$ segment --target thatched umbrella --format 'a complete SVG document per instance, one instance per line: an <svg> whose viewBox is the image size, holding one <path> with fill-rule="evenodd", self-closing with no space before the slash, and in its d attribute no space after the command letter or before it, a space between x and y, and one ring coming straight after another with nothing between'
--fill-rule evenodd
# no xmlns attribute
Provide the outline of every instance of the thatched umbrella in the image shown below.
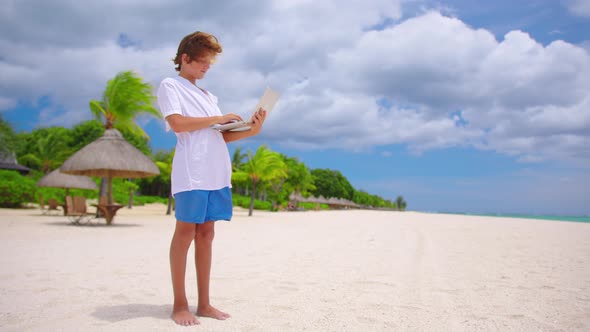
<svg viewBox="0 0 590 332"><path fill-rule="evenodd" d="M300 202L304 202L306 200L301 194L297 192L294 192L290 194L289 198L291 201Z"/></svg>
<svg viewBox="0 0 590 332"><path fill-rule="evenodd" d="M64 162L60 169L64 173L79 175L84 175L107 178L107 189L108 205L113 205L112 192L112 180L114 177L131 178L137 178L154 176L159 174L159 169L153 161L125 140L119 131L115 129L107 129L103 135L95 141L89 144L77 152Z"/></svg>
<svg viewBox="0 0 590 332"><path fill-rule="evenodd" d="M23 166L19 164L18 163L16 159L15 153L10 151L1 151L0 149L0 170L3 169L19 171L18 172L23 175L30 173L30 168Z"/></svg>
<svg viewBox="0 0 590 332"><path fill-rule="evenodd" d="M316 198L316 202L318 203L327 204L329 203L328 199L324 198L323 194L322 196L321 194L320 196Z"/></svg>
<svg viewBox="0 0 590 332"><path fill-rule="evenodd" d="M88 176L78 175L65 174L56 169L43 177L38 181L36 185L40 187L47 187L62 188L66 189L66 196L70 188L96 190L97 186L95 182Z"/></svg>

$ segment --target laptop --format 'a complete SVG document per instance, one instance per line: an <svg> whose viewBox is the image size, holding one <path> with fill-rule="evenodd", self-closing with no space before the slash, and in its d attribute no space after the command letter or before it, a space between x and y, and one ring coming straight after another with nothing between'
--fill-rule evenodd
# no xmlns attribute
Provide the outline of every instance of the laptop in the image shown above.
<svg viewBox="0 0 590 332"><path fill-rule="evenodd" d="M267 87L264 92L254 109L254 112L258 112L261 107L267 111L267 116L271 112L274 107L280 96L278 92L274 90L269 87ZM216 124L210 127L219 131L243 131L251 129L251 121L249 120L247 121L234 121L229 123L223 124Z"/></svg>

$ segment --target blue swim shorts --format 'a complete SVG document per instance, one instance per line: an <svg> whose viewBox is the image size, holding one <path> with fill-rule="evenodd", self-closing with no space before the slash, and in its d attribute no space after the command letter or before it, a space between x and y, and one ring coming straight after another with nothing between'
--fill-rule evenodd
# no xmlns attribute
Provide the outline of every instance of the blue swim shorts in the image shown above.
<svg viewBox="0 0 590 332"><path fill-rule="evenodd" d="M227 220L231 220L232 214L232 195L229 186L218 190L196 190L180 192L174 195L175 201L175 214L176 220L191 223L201 224L208 221Z"/></svg>

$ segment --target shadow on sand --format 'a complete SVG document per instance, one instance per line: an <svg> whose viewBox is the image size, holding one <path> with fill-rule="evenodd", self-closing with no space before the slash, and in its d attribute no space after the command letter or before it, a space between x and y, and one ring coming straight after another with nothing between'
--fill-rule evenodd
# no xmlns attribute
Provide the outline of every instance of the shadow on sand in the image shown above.
<svg viewBox="0 0 590 332"><path fill-rule="evenodd" d="M170 319L170 314L172 309L172 305L134 304L127 304L123 305L103 306L97 308L91 315L101 320L113 323L132 319L148 317L159 319L168 320Z"/></svg>
<svg viewBox="0 0 590 332"><path fill-rule="evenodd" d="M74 227L107 228L115 228L136 227L140 227L144 226L140 224L130 224L118 223L114 222L112 225L108 225L103 221L95 222L91 222L79 224L74 224L70 222L66 221L57 221L53 222L44 222L45 225L55 226L70 227Z"/></svg>

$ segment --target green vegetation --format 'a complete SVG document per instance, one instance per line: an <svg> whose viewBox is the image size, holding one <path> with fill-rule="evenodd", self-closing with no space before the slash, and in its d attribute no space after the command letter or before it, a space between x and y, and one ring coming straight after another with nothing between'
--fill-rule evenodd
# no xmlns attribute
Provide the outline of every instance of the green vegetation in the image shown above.
<svg viewBox="0 0 590 332"><path fill-rule="evenodd" d="M254 155L248 152L246 162L242 164L240 168L233 172L232 178L235 182L244 184L245 183L249 186L250 192L249 217L252 215L255 204L255 198L257 193L262 189L272 189L276 201L277 192L287 176L287 166L280 154L273 152L264 146L260 146Z"/></svg>
<svg viewBox="0 0 590 332"><path fill-rule="evenodd" d="M150 155L151 151L147 142L149 138L145 132L135 121L136 117L142 113L148 114L161 119L161 113L152 105L156 98L152 93L152 88L150 84L143 81L142 77L131 71L119 72L113 79L108 81L103 96L102 100L91 100L89 103L90 110L98 120L104 119L106 129L116 128L120 131L125 139L136 147L146 155ZM101 179L100 192L101 196L105 189L105 182L107 183L106 190L106 194L109 204L113 204L112 182L111 178ZM130 200L132 200L133 193L130 193Z"/></svg>
<svg viewBox="0 0 590 332"><path fill-rule="evenodd" d="M4 121L0 112L0 156L3 156L7 154L12 154L12 153L17 145L18 139L16 134L11 126L8 122Z"/></svg>
<svg viewBox="0 0 590 332"><path fill-rule="evenodd" d="M406 208L407 204L403 197L402 196L398 196L396 200L396 205L398 210L400 211L404 211Z"/></svg>
<svg viewBox="0 0 590 332"><path fill-rule="evenodd" d="M241 149L236 149L233 156L232 166L234 171L232 178L234 195L242 197L250 196L249 205L249 216L253 209L259 209L256 205L257 200L271 203L269 210L279 210L288 206L292 193L307 197L311 195L317 197L345 199L353 202L363 207L393 209L397 208L396 203L368 193L364 191L357 191L339 171L327 169L315 169L309 170L304 163L299 162L297 158L289 157L270 150L264 146L260 146L253 156L251 151L243 153ZM299 202L296 208L305 210L328 209L329 205L310 202ZM243 198L235 205L244 206Z"/></svg>
<svg viewBox="0 0 590 332"><path fill-rule="evenodd" d="M238 194L232 194L232 199L233 205L241 207L245 209L249 209L251 204L251 197L245 196ZM263 200L255 199L253 203L253 207L258 210L277 211L273 207L271 203Z"/></svg>
<svg viewBox="0 0 590 332"><path fill-rule="evenodd" d="M27 153L19 159L23 165L31 168L38 169L46 174L60 165L71 155L71 139L68 129L60 127L53 127L51 128L41 128L37 129L29 136L22 137L24 135L18 135L24 139L22 141L24 150Z"/></svg>
<svg viewBox="0 0 590 332"><path fill-rule="evenodd" d="M32 178L20 175L18 172L14 171L0 170L0 207L5 207L12 208L19 207L24 203L33 201L36 187L35 182Z"/></svg>
<svg viewBox="0 0 590 332"><path fill-rule="evenodd" d="M232 177L234 200L235 205L249 209L249 215L256 209L275 211L286 208L293 193L306 197L312 196L328 198L343 198L365 207L397 209L404 210L407 204L400 195L395 203L368 192L354 189L346 177L336 170L324 169L310 169L296 158L284 155L261 146L254 152L236 148L232 161L233 173ZM65 194L63 189L47 188L38 188L33 185L44 175L57 167L79 149L101 136L105 127L97 121L91 120L79 124L70 129L59 127L38 128L28 133L11 134L18 139L5 139L6 145L15 152L19 163L31 168L33 172L28 176L14 175L9 182L21 189L8 189L7 185L2 186L6 193L19 193L9 202L5 197L1 206L16 206L26 202L38 202L41 195L45 200L52 198L63 204ZM174 151L162 151L152 154L146 138L123 129L123 134L130 143L153 159L161 172L158 176L130 181L126 179L113 179L113 200L120 204L141 205L156 202L160 202L168 205L167 214L171 214L173 202L170 192L170 176ZM72 194L83 196L89 199L97 199L98 192L84 190L71 190ZM298 209L313 210L318 209L318 203L298 202ZM4 126L3 132L11 133L12 128L5 122L1 122ZM328 205L320 204L319 209L327 209ZM34 184L26 188L25 183Z"/></svg>
<svg viewBox="0 0 590 332"><path fill-rule="evenodd" d="M162 114L152 105L155 98L152 93L152 88L150 84L144 82L140 76L131 71L125 71L116 75L116 77L108 81L103 96L102 100L91 100L89 104L91 110L97 120L104 119L106 129L116 128L129 131L135 136L148 137L143 129L135 123L135 117L142 113L146 113L160 119Z"/></svg>
<svg viewBox="0 0 590 332"><path fill-rule="evenodd" d="M249 215L256 209L275 211L286 208L293 193L306 197L313 195L317 197L346 199L365 207L396 209L404 210L407 204L400 195L395 203L353 187L344 175L337 170L325 169L310 169L296 158L284 155L261 146L255 152L245 151L238 147L234 153L232 163L233 170L232 179L234 199L235 204L249 209ZM29 176L19 176L18 183L24 184L25 179L31 180L33 184L50 171L58 167L71 155L100 136L104 131L104 125L95 120L80 123L71 129L60 127L37 128L32 131L13 134L17 139L5 141L11 143L4 145L16 152L18 162L34 170ZM145 137L123 130L123 134L129 142L152 158L160 170L160 175L131 181L127 179L113 179L113 200L120 204L126 204L141 205L156 202L160 202L168 205L167 214L172 214L173 200L170 194L170 176L174 151L159 151L153 155ZM45 200L52 198L63 204L65 194L63 189L47 188L39 188L32 186L17 199L18 203L5 204L1 206L14 206L26 202L38 202L41 195ZM98 192L83 190L71 190L72 194L83 196L89 199L97 199ZM299 202L297 208L308 210L316 210L319 204L310 202ZM5 122L1 122L4 126L3 132L11 132L12 128ZM328 205L320 204L319 209L327 209Z"/></svg>
<svg viewBox="0 0 590 332"><path fill-rule="evenodd" d="M316 188L310 192L316 197L320 195L326 198L332 198L330 197L341 198L352 200L354 197L354 188L344 176L338 170L322 169L313 169L311 173Z"/></svg>

